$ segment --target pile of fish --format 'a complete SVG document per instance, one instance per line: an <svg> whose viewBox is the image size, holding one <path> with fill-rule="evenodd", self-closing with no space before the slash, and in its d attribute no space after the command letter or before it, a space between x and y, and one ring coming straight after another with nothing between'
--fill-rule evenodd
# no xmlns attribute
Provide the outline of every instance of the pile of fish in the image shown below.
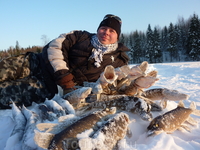
<svg viewBox="0 0 200 150"><path fill-rule="evenodd" d="M166 89L168 88L147 89L153 85L158 80L157 75L158 72L154 70L147 73L148 67L148 62L144 62L139 65L131 68L127 65L119 68L114 68L111 66L107 66L97 81L93 83L89 82L85 82L83 87L77 87L77 89L67 94L63 95L60 86L59 89L59 93L51 100L46 99L45 103L39 104L33 104L32 110L25 107L18 107L13 103L12 107L13 117L15 124L14 128L9 138L7 143L17 145L21 142L21 146L20 149L25 150L45 149L54 150L70 150L74 149L87 150L98 150L102 149L107 150L111 150L117 148L117 143L126 136L132 136L128 126L131 122L127 113L126 112L137 114L142 120L151 122L147 128L147 136L157 135L162 132L171 133L176 130L182 128L189 130L186 124L187 123L194 125L198 123L189 115L192 114L200 116L200 110L196 110L196 105L192 102L190 108L185 108L183 102L185 100L189 98L189 96L176 90ZM162 115L158 116L153 119L152 111L162 111L167 105L167 100L175 101L179 101L178 107Z"/></svg>

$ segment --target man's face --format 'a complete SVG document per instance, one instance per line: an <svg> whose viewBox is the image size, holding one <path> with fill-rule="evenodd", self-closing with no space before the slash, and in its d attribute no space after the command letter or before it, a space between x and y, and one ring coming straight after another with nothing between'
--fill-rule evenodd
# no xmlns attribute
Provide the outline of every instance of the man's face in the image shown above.
<svg viewBox="0 0 200 150"><path fill-rule="evenodd" d="M103 26L99 28L97 32L97 36L99 40L102 44L112 44L118 41L118 37L117 32L113 29L109 27L105 26Z"/></svg>

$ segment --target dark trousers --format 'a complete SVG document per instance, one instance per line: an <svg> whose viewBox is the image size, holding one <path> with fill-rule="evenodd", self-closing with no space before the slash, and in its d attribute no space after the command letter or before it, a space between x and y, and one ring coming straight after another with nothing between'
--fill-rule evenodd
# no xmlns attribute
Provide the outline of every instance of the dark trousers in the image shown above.
<svg viewBox="0 0 200 150"><path fill-rule="evenodd" d="M0 109L5 109L10 108L10 104L13 102L17 104L18 105L22 105L29 106L34 102L39 103L44 101L46 97L51 94L48 91L44 82L44 78L41 71L39 63L40 63L37 54L28 52L30 53L22 54L21 54L17 56L10 57L0 61Z"/></svg>

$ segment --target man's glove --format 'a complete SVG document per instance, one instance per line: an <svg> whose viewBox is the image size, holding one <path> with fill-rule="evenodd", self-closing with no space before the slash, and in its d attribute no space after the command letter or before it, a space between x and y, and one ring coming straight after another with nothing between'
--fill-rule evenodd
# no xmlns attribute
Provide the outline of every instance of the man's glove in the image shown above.
<svg viewBox="0 0 200 150"><path fill-rule="evenodd" d="M72 88L76 85L75 84L73 80L74 77L73 76L70 72L69 74L63 77L56 81L57 84L62 87L64 91Z"/></svg>

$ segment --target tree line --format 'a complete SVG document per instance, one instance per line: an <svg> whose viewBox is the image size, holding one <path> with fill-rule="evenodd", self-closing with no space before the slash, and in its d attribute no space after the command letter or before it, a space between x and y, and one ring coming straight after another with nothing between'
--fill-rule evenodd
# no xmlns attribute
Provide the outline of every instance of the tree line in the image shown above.
<svg viewBox="0 0 200 150"><path fill-rule="evenodd" d="M8 57L15 56L21 54L25 54L27 52L33 52L38 53L42 52L43 46L35 46L24 48L20 47L19 43L17 40L16 43L15 47L11 47L11 45L8 49L4 50L0 50L0 60L1 60ZM43 41L44 45L46 45L49 41L49 40L46 35L42 35L41 38Z"/></svg>
<svg viewBox="0 0 200 150"><path fill-rule="evenodd" d="M183 61L200 61L200 20L196 14L193 14L190 18L186 20L183 18L178 18L178 22L176 24L170 23L168 27L166 26L161 29L158 25L153 28L149 24L146 32L139 31L137 30L126 34L121 33L119 41L126 45L130 50L128 54L130 58L130 64L135 63L140 63L143 61L147 61L150 63L174 62ZM22 53L31 52L41 52L43 47L38 46L34 46L26 48L20 48L18 40L15 47L10 47L9 49L0 51L0 60L7 57L17 55ZM46 41L46 37L44 34L42 39Z"/></svg>
<svg viewBox="0 0 200 150"><path fill-rule="evenodd" d="M146 32L137 31L137 30L128 34L121 34L120 38L120 42L124 43L130 50L128 54L130 58L130 63L140 63L143 61L147 61L150 63L174 62L185 61L200 61L200 20L196 14L193 14L189 19L185 20L182 18L178 18L178 22L176 24L170 23L168 27L161 28L157 26L153 28L149 24Z"/></svg>
<svg viewBox="0 0 200 150"><path fill-rule="evenodd" d="M15 47L11 47L6 50L4 50L0 51L0 60L1 60L8 57L15 56L21 54L25 54L27 52L34 52L39 53L41 52L43 47L39 46L34 46L25 48L21 48L19 45L19 43L20 42L16 41L16 45Z"/></svg>

